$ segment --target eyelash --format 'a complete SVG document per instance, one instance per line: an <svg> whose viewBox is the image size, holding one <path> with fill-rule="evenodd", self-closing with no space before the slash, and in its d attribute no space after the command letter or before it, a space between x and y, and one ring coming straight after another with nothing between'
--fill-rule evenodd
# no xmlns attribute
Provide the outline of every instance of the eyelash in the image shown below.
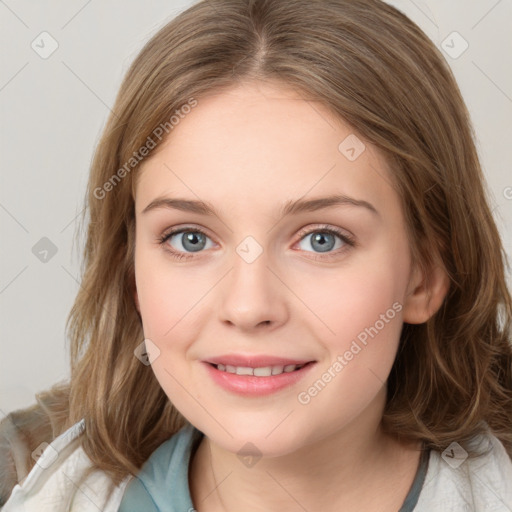
<svg viewBox="0 0 512 512"><path fill-rule="evenodd" d="M326 225L310 229L301 230L299 234L299 241L313 233L328 233L339 237L348 247L354 247L357 245L354 239L348 235L335 228ZM173 230L167 232L157 239L160 245L164 245L171 236L179 233L188 232L200 233L209 238L206 232L199 228L190 226ZM165 246L165 250L174 258L178 260L194 258L193 254L178 252ZM345 252L348 248L346 247L335 252L325 253L327 255L311 258L315 260L327 260L340 255L340 253Z"/></svg>

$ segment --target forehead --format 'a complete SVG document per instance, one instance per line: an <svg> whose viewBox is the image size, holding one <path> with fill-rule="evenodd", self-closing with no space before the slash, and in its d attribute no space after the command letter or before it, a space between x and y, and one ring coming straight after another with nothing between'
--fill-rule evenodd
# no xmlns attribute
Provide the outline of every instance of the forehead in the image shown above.
<svg viewBox="0 0 512 512"><path fill-rule="evenodd" d="M251 207L266 209L275 203L275 210L288 200L304 196L317 196L338 193L365 200L375 205L397 201L386 162L375 149L357 136L352 128L323 105L306 99L291 88L279 84L254 83L240 85L224 91L199 98L197 106L176 125L163 145L139 166L136 193L136 207L139 214L152 199L164 194L203 200L222 208L223 205Z"/></svg>

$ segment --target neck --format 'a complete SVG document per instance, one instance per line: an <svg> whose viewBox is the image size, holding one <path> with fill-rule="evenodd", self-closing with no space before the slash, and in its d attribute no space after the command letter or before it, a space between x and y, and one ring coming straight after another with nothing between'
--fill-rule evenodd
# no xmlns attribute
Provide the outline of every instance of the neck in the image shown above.
<svg viewBox="0 0 512 512"><path fill-rule="evenodd" d="M190 491L195 508L200 512L232 512L243 510L247 512L289 510L322 510L326 512L338 510L396 511L400 508L414 479L420 456L419 444L404 444L383 433L380 424L382 409L373 407L363 412L357 421L334 432L318 435L318 438L290 453L279 457L263 457L250 467L243 465L236 453L228 452L205 436L190 463Z"/></svg>

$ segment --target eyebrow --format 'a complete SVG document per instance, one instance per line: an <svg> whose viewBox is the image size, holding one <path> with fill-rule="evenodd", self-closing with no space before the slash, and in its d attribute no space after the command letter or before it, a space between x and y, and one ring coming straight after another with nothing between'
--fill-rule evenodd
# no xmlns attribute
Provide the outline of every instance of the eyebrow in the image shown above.
<svg viewBox="0 0 512 512"><path fill-rule="evenodd" d="M281 217L304 212L311 212L327 208L346 205L360 207L364 208L371 212L375 215L380 216L380 214L372 204L366 201L357 199L344 195L333 195L306 200L302 199L288 201L281 207L280 212ZM189 200L180 198L158 197L149 203L142 212L142 215L152 210L162 208L174 209L210 216L216 216L220 218L219 214L213 206L207 202L195 200Z"/></svg>

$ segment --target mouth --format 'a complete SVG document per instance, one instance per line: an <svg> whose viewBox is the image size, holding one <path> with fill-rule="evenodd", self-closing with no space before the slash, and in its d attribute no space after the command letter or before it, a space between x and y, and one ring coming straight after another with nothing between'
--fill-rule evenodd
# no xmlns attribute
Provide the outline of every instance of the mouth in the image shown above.
<svg viewBox="0 0 512 512"><path fill-rule="evenodd" d="M284 373L292 373L300 370L306 366L314 363L314 361L310 361L302 364L275 365L263 366L259 367L237 366L219 363L218 364L212 363L208 363L219 371L242 376L269 377L283 374Z"/></svg>
<svg viewBox="0 0 512 512"><path fill-rule="evenodd" d="M298 364L276 364L264 366L238 366L216 362L202 361L203 366L212 382L224 390L234 394L246 397L261 397L275 393L287 388L291 389L307 376L316 365L317 361L302 362Z"/></svg>

